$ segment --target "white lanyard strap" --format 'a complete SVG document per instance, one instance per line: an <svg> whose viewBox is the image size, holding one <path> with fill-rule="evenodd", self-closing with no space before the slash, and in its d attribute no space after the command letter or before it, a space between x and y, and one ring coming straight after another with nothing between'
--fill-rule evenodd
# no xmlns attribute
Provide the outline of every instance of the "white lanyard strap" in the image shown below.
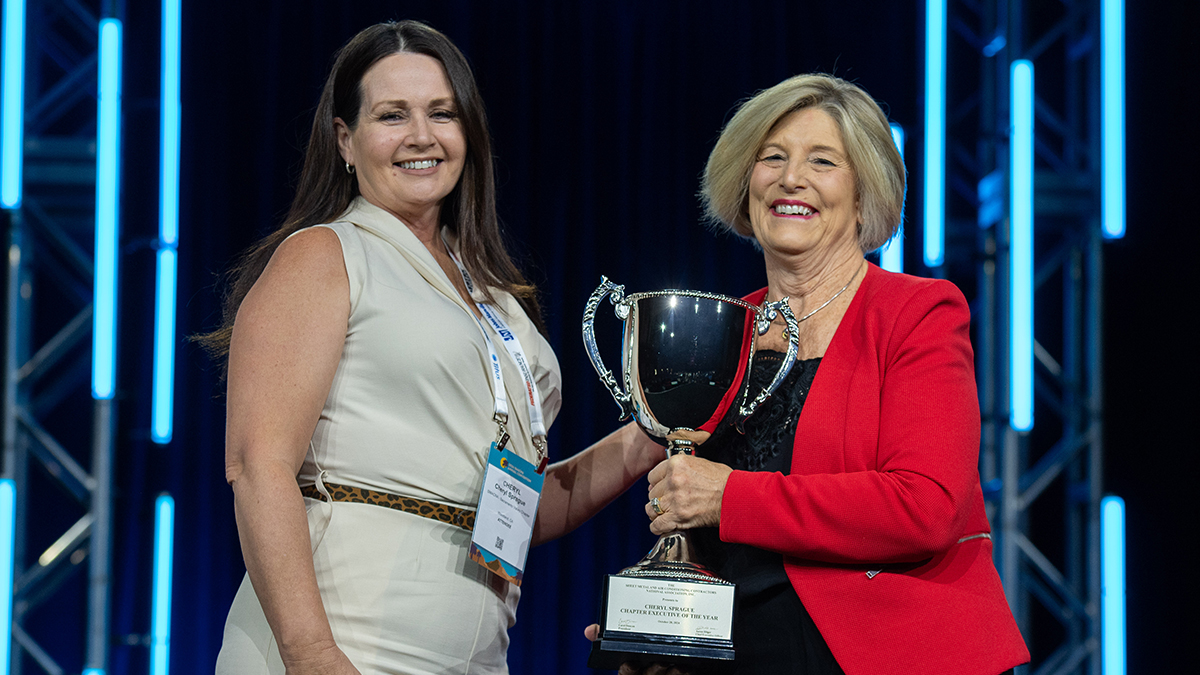
<svg viewBox="0 0 1200 675"><path fill-rule="evenodd" d="M497 311L489 305L476 302L476 306L499 337L524 380L526 399L530 420L532 441L538 453L539 474L544 468L547 460L546 433L542 415L540 393L520 342ZM476 318L488 348L491 367L495 400L494 407L494 418L500 427L500 440L506 440L507 432L505 427L508 416L507 400L498 356L489 333ZM455 255L449 254L461 273L469 295L474 295L475 289L470 275ZM503 443L497 442L502 447Z"/></svg>

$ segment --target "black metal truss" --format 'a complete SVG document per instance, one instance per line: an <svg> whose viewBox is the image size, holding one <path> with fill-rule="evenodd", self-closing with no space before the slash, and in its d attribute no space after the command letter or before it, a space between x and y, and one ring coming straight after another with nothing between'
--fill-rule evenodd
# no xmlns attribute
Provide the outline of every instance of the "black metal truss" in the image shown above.
<svg viewBox="0 0 1200 675"><path fill-rule="evenodd" d="M86 668L106 668L108 655L112 521L112 461L115 426L114 401L94 401L90 395L90 373L94 219L96 171L96 101L98 25L101 18L114 16L118 3L92 0L30 0L27 6L25 90L24 190L20 208L7 212L9 237L5 335L4 474L15 481L18 496L15 557L12 672L19 674L31 665L53 675L65 670L43 645L53 640L54 617L64 612L86 612L86 644L79 646Z"/></svg>
<svg viewBox="0 0 1200 675"><path fill-rule="evenodd" d="M949 4L948 152L948 264L972 265L977 283L973 303L979 388L983 419L980 469L994 531L996 559L1012 609L1033 653L1033 663L1021 669L1029 673L1100 673L1100 579L1099 508L1102 495L1102 250L1100 228L1100 53L1098 0L1064 0L1050 4L1023 0L955 0ZM1016 432L1009 426L1008 381L1008 215L1009 71L1013 60L1030 59L1036 72L1035 267L1035 428L1030 432Z"/></svg>

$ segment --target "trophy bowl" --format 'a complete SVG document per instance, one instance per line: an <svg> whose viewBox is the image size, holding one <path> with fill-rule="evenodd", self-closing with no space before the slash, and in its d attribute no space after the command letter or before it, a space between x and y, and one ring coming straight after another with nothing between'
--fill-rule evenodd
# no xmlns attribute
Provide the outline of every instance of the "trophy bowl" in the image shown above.
<svg viewBox="0 0 1200 675"><path fill-rule="evenodd" d="M737 298L695 291L668 290L624 296L624 288L603 278L585 306L583 336L588 357L621 410L621 420L632 416L644 433L666 445L666 458L681 453L692 454L736 404L738 428L786 377L797 355L797 324L786 298L756 306ZM605 578L599 639L593 643L588 666L615 670L623 663L675 663L703 673L734 660L733 632L735 585L719 577L696 558L687 530L665 534L640 562ZM771 322L782 315L789 348L772 382L751 400L746 374L754 358L756 337L768 331ZM594 337L595 312L606 296L613 304L616 317L624 321L620 381L605 367Z"/></svg>

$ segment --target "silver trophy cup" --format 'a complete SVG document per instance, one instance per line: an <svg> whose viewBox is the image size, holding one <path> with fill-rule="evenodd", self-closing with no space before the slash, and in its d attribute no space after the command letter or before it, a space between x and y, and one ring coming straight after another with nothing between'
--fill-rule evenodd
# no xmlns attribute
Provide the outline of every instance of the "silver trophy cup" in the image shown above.
<svg viewBox="0 0 1200 675"><path fill-rule="evenodd" d="M696 445L706 440L719 421L735 406L737 428L770 396L789 371L797 355L797 323L786 298L757 307L740 299L702 292L669 290L625 296L624 287L603 279L587 303L583 320L583 339L591 363L621 409L621 420L632 416L647 435L666 444L666 456L695 453ZM606 578L599 639L593 643L589 667L615 669L622 663L672 662L702 672L735 658L732 636L735 588L697 560L687 530L663 535L642 561ZM756 336L765 334L776 317L783 317L789 347L781 366L769 385L751 398L747 373L754 356ZM610 297L616 317L624 321L620 381L604 366L594 334L595 313L605 297Z"/></svg>

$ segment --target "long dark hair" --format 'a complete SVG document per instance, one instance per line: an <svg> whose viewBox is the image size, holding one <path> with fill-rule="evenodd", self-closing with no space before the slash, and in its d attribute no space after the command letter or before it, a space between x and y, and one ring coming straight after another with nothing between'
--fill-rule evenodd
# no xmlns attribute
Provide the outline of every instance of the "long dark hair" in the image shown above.
<svg viewBox="0 0 1200 675"><path fill-rule="evenodd" d="M334 118L341 118L352 131L357 125L362 96L361 79L376 62L395 53L425 54L441 62L454 94L467 149L463 172L457 185L444 200L440 220L458 236L461 260L473 279L479 280L487 302L494 301L493 289L512 293L539 331L545 334L535 286L527 282L510 257L502 239L496 211L491 143L483 103L471 70L463 54L444 34L416 20L375 24L356 34L337 54L318 103L298 185L288 214L283 224L240 256L229 272L221 327L196 339L226 368L234 320L243 299L261 274L278 245L294 232L314 225L331 222L341 215L359 193L356 178L345 170L338 149Z"/></svg>

